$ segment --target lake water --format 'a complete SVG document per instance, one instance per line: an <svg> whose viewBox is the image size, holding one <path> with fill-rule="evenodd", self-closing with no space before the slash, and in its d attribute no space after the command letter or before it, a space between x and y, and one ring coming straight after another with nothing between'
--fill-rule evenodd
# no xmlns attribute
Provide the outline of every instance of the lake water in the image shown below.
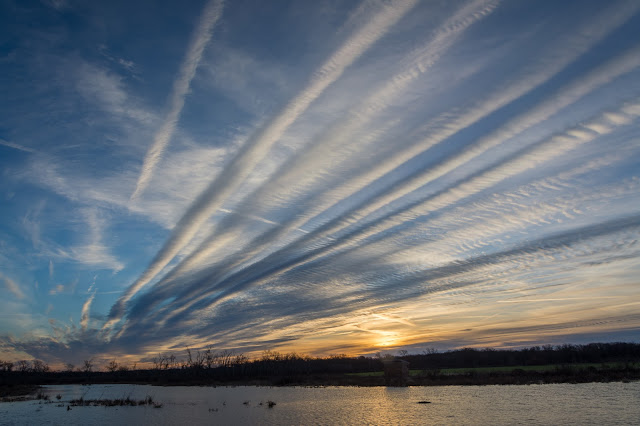
<svg viewBox="0 0 640 426"><path fill-rule="evenodd" d="M144 424L156 425L169 424L263 425L410 424L492 424L535 424L552 425L559 424L640 424L640 382L625 383L555 384L520 386L464 386L391 388L379 387L326 387L316 388L294 387L162 387L143 385L81 385L47 386L44 391L50 396L50 401L32 401L0 403L0 424L101 425ZM145 406L127 407L77 406L67 411L67 403L73 399L115 399L128 397L139 400L149 396L164 405L160 408ZM266 401L273 401L277 404L270 409ZM59 393L62 397L60 401L55 398ZM430 401L424 405L418 401Z"/></svg>

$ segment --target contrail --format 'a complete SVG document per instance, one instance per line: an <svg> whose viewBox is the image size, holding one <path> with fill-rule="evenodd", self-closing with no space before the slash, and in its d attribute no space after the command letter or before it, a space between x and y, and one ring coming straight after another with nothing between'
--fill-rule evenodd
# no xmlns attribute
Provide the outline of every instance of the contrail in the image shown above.
<svg viewBox="0 0 640 426"><path fill-rule="evenodd" d="M510 161L502 162L459 183L447 190L421 201L414 203L392 212L371 223L360 226L342 236L339 242L329 240L304 252L304 245L294 244L281 249L234 275L233 284L220 288L221 281L217 279L215 288L208 286L200 291L200 295L190 294L193 298L178 309L172 309L173 315L178 314L194 304L209 297L211 290L221 294L212 298L211 305L226 299L248 287L297 267L303 263L311 262L327 255L336 255L341 248L346 248L370 236L386 231L406 221L409 215L413 219L425 215L491 187L504 180L535 167L561 154L566 153L602 135L612 132L617 126L626 125L640 114L639 102L625 104L616 114L604 113L592 120L568 130L562 134L551 138L514 156ZM608 128L599 132L587 130L592 123L603 121L608 122Z"/></svg>
<svg viewBox="0 0 640 426"><path fill-rule="evenodd" d="M174 133L185 102L185 98L189 91L191 82L194 77L204 51L211 38L214 27L222 14L223 6L223 0L211 0L205 7L179 71L179 77L174 83L170 101L170 109L162 125L154 137L153 143L145 156L141 171L134 191L130 200L136 199L148 185L157 164L161 159L164 152Z"/></svg>
<svg viewBox="0 0 640 426"><path fill-rule="evenodd" d="M336 205L333 200L338 196L342 199L349 197L375 180L390 173L397 168L501 107L516 99L550 79L612 30L627 20L630 15L628 8L621 8L602 18L597 26L597 31L588 42L579 44L573 43L569 52L558 53L558 61L545 64L527 75L527 80L509 86L467 113L462 115L438 132L403 150L378 166L365 170L353 181L331 190L315 203L309 214L299 217L290 226L300 229L310 217ZM524 116L513 120L505 127L478 141L469 149L430 170L419 174L371 198L347 215L339 224L323 233L327 235L362 218L384 206L408 194L464 164L526 129L542 121L561 109L598 87L627 72L638 66L638 49L635 48L620 58L586 76L579 84L568 87L551 101L546 102ZM344 187L348 188L348 194L340 194ZM281 229L279 236L292 228ZM311 237L316 231L301 238ZM638 9L638 5L632 6L634 11ZM297 177L290 176L295 183Z"/></svg>
<svg viewBox="0 0 640 426"><path fill-rule="evenodd" d="M502 160L498 164L478 173L448 189L418 202L409 205L387 214L371 223L360 226L347 233L348 240L343 237L337 244L325 243L323 248L312 250L315 254L310 257L305 257L304 261L309 261L326 251L334 252L341 247L351 246L373 235L379 234L403 223L415 223L414 220L459 201L488 188L492 187L508 178L524 172L593 140L602 135L610 133L618 127L627 125L640 115L640 103L637 101L624 104L615 115L606 111L595 118L568 130L541 143L537 143L533 148L525 148L524 152L516 154L510 159L506 161ZM608 127L599 131L590 130L591 125L607 121Z"/></svg>
<svg viewBox="0 0 640 426"><path fill-rule="evenodd" d="M36 153L36 151L30 148L4 140L5 139L0 139L0 145L6 146L18 150L31 153Z"/></svg>
<svg viewBox="0 0 640 426"><path fill-rule="evenodd" d="M348 232L349 240L342 239L339 243L326 245L327 249L332 252L347 245L351 246L371 236L385 232L402 223L410 223L419 218L494 186L508 178L524 172L560 155L564 154L603 135L611 132L618 126L626 125L640 115L637 110L639 104L637 102L627 104L620 108L615 122L610 119L611 113L603 113L594 119L570 129L560 135L555 136L531 148L526 148L524 153L518 154L506 161L502 160L496 165L485 171L480 172L445 191L439 193L424 200L401 208L355 230ZM594 131L589 129L590 124L604 121L610 122L608 130Z"/></svg>
<svg viewBox="0 0 640 426"><path fill-rule="evenodd" d="M453 277L470 273L481 268L505 262L513 259L532 264L540 260L535 258L538 253L565 248L569 245L583 241L597 238L601 236L640 226L640 216L633 215L565 231L550 237L545 237L532 241L527 241L513 248L495 253L484 254L463 260L458 260L439 266L396 277L392 277L386 285L371 289L359 288L352 292L340 296L351 309L355 306L375 306L381 296L386 301L396 301L428 293L431 294L467 286L471 283L464 281L456 283L447 282ZM180 307L165 310L171 313L164 319L154 320L162 326L164 321L174 322L180 317L205 310L224 301L237 291L234 287L224 297L212 297L206 294ZM351 265L350 269L370 266L373 259L361 259ZM273 279L272 277L260 277L250 286L259 285ZM398 291L389 292L387 288L403 289ZM423 284L426 280L431 284L426 289ZM198 302L198 309L188 309ZM333 304L334 309L339 305ZM243 284L249 285L243 280Z"/></svg>
<svg viewBox="0 0 640 426"><path fill-rule="evenodd" d="M286 226L280 226L256 238L248 245L250 249L244 252L242 259L234 262L236 266L261 252L262 249L293 229L301 228L315 216L337 205L335 199L347 199L375 180L392 172L398 167L500 108L549 80L613 29L628 19L627 8L616 10L602 17L597 25L598 31L587 41L580 43L569 41L570 49L561 46L554 56L559 59L551 63L545 63L527 73L525 79L510 85L459 117L439 131L413 145L399 151L385 162L363 171L350 181L331 189L312 205L308 211ZM473 146L434 168L419 174L374 196L346 214L342 220L333 220L334 226L324 230L321 236L336 232L388 204L448 173L529 128L541 122L595 89L630 71L640 64L640 53L637 46L620 57L591 72L579 81L564 88L552 99L513 119L499 129L475 142ZM246 198L237 211L251 211L253 200L264 194L270 195L286 182L298 182L302 177L299 172L312 169L311 161L322 156L316 147L323 145L317 144L309 151L297 156L282 167L274 178ZM437 37L436 42L422 49L421 61L412 61L415 65L393 77L391 83L398 81L404 84L419 74L414 68L424 69L431 63L435 52L441 52L443 45L449 45L450 40ZM214 231L176 272L192 267L199 260L225 246L225 235L232 235L232 230L220 236ZM459 32L490 11L493 4L478 10L476 6L468 17L458 12L445 26L454 26ZM364 113L368 105L381 105L391 96L393 88L400 89L393 84L387 84L361 104L363 111L357 114L359 120L373 117ZM318 236L320 229L300 237L304 242ZM334 145L345 138L324 137L323 141ZM228 229L233 224L225 222L217 225L217 229ZM169 278L176 276L173 272Z"/></svg>
<svg viewBox="0 0 640 426"><path fill-rule="evenodd" d="M462 225L457 217L450 222L450 214L429 219L430 229L444 229L443 233L438 233L438 238L421 245L414 245L411 249L395 250L391 256L401 262L406 261L417 248L431 252L443 251L443 246L464 246L460 249L451 249L455 253L462 254L469 246L473 249L493 245L492 236L503 234L530 226L546 224L555 217L563 217L572 219L581 212L580 206L596 200L606 203L618 197L637 193L640 186L635 183L631 185L625 181L619 185L609 186L599 189L598 195L580 193L569 199L564 195L550 201L530 203L525 201L519 204L515 202L520 196L522 190L526 190L526 199L540 197L551 187L558 189L557 184L564 189L571 189L568 183L571 178L611 165L622 157L620 154L614 154L601 161L593 161L552 177L539 180L520 188L515 192L502 194L502 198L510 200L504 207L509 206L506 210L494 204L502 204L492 197L490 202L477 202L466 206L463 212L459 210L456 216L462 216L469 222ZM384 237L371 244L381 247L389 247L389 238ZM491 212L491 214L481 214L482 225L478 226L473 213L478 211ZM409 227L402 231L409 235L414 231ZM471 241L477 244L466 244Z"/></svg>
<svg viewBox="0 0 640 426"><path fill-rule="evenodd" d="M634 47L624 54L615 58L608 63L590 72L578 81L571 84L559 91L552 100L543 102L525 113L512 119L497 130L479 140L470 150L466 151L438 166L420 178L429 181L465 163L476 156L503 142L549 117L597 88L634 69L640 65L640 51L639 47ZM216 267L219 282L226 279L231 270L259 253L263 248L288 231L292 227L277 227L255 238L248 244L249 250L239 259L230 259ZM194 267L202 259L221 246L226 246L234 232L230 231L221 235L213 234L203 242L201 246L185 259L161 281L166 284L186 270ZM291 243L299 247L303 242L336 232L349 226L353 222L341 220L337 220L333 227L326 229L320 228ZM224 229L233 224L223 222L218 228ZM307 219L303 218L295 221L294 225L300 225ZM253 263L260 259L254 259Z"/></svg>
<svg viewBox="0 0 640 426"><path fill-rule="evenodd" d="M505 105L510 101L522 95L553 76L580 55L590 48L594 42L605 36L609 31L618 26L628 18L628 10L622 11L618 9L614 13L606 14L595 28L595 33L589 33L589 37L571 41L571 50L555 49L555 61L550 64L545 62L543 69L537 70L535 74L529 74L527 81L512 86L512 91L503 92L490 102L483 103L480 107L471 111L461 119L443 129L444 134L435 139L443 140L468 125L480 119L495 110ZM308 242L313 238L328 234L343 227L345 223L337 228L321 227L320 233L313 232L309 237L305 236L301 241L295 241L289 248L302 248L301 243ZM258 264L248 267L252 270L260 265L266 265L261 260ZM244 282L246 270L244 274L240 274L240 283ZM266 256L270 259L278 263L277 257ZM264 272L270 273L273 269L267 266ZM393 170L389 163L385 163L384 167ZM372 179L380 177L379 173L375 176L368 174ZM414 152L408 159L421 152ZM394 167L401 165L393 161ZM434 143L433 139L428 143ZM350 225L351 221L345 224ZM365 212L370 210L365 208ZM312 248L311 252L316 251ZM337 223L332 221L334 225Z"/></svg>
<svg viewBox="0 0 640 426"><path fill-rule="evenodd" d="M282 182L291 181L294 174L297 183L304 178L297 173L304 169L308 173L310 160L322 157L329 151L344 143L356 128L365 126L372 121L376 114L387 107L390 100L406 89L409 85L423 74L434 64L441 54L453 44L467 28L490 13L496 8L497 2L481 0L469 3L450 18L436 31L433 39L423 47L409 54L407 61L410 65L402 69L364 100L360 102L358 109L348 115L348 118L322 136L320 141L316 141L308 151L304 151L288 160L270 180L252 193L246 196L243 202L236 210L250 212L252 207L252 200L277 186ZM218 223L205 241L176 267L165 279L170 280L181 272L191 268L221 247L226 246L227 238L218 234L217 229L225 229L230 225L231 217L227 216L223 223ZM259 251L263 245L249 244L253 247L243 257L248 258ZM278 227L283 231L271 240L292 229L292 225ZM313 208L315 212L324 210L325 206ZM367 139L376 139L377 133L373 132L372 137ZM295 222L302 225L306 219Z"/></svg>
<svg viewBox="0 0 640 426"><path fill-rule="evenodd" d="M524 131L543 121L567 106L599 87L619 76L629 72L640 65L640 48L634 48L628 53L591 73L578 83L567 87L551 100L544 102L527 113L512 120L497 130L475 142L472 146L449 160L422 174L417 175L405 181L392 191L382 193L378 196L368 201L366 206L358 211L354 212L344 221L343 225L347 225L366 216L375 211L439 178ZM420 144L429 146L442 140L451 135L451 131L445 131L445 135L438 135L435 139L431 136ZM380 168L388 169L391 165L395 165L397 159L393 158L389 163L382 164ZM547 79L556 73L543 76ZM548 67L558 72L558 67ZM472 117L465 117L465 121ZM327 232L336 231L333 229Z"/></svg>
<svg viewBox="0 0 640 426"><path fill-rule="evenodd" d="M308 86L291 101L278 116L269 122L267 126L251 138L231 162L196 200L179 221L169 239L143 274L125 293L111 309L110 320L105 324L105 328L111 326L121 318L124 312L124 304L129 300L170 262L173 258L193 237L201 226L222 204L225 200L244 180L251 172L256 164L264 157L289 127L329 85L335 82L343 73L345 69L355 61L416 5L417 0L396 0L387 5L340 47L314 74Z"/></svg>

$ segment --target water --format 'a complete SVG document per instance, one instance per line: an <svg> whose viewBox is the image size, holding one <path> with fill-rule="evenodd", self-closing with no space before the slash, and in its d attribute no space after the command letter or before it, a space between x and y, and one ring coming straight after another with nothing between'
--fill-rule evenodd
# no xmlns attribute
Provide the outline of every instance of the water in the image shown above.
<svg viewBox="0 0 640 426"><path fill-rule="evenodd" d="M159 387L144 385L81 385L47 386L44 392L50 396L50 401L26 401L0 404L0 424L96 425L149 424L235 424L321 425L348 424L486 424L540 424L545 425L568 424L640 424L640 382L626 383L554 384L522 386L469 386L386 388L329 387L319 388L289 387ZM163 404L162 409L148 406L124 407L110 407L94 406L65 408L71 399L82 397L86 399L127 398L139 400L149 396ZM277 403L272 409L267 406L269 400ZM62 395L60 402L54 397L58 394ZM420 405L418 401L431 401Z"/></svg>

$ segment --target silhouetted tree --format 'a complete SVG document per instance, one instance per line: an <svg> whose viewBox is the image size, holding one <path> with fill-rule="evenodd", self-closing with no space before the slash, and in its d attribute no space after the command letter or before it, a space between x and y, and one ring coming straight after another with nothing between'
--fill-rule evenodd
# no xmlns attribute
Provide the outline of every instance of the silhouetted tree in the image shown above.
<svg viewBox="0 0 640 426"><path fill-rule="evenodd" d="M167 370L171 368L176 368L178 364L176 357L172 354L162 354L162 353L155 356L152 360L155 369L160 370Z"/></svg>
<svg viewBox="0 0 640 426"><path fill-rule="evenodd" d="M91 359L84 360L82 370L86 373L90 373L92 370L94 366L93 358L89 358Z"/></svg>
<svg viewBox="0 0 640 426"><path fill-rule="evenodd" d="M243 364L249 362L249 358L243 354L242 353L235 356L234 363L236 365Z"/></svg>
<svg viewBox="0 0 640 426"><path fill-rule="evenodd" d="M107 366L107 370L112 373L113 373L117 370L119 366L115 359L111 361L110 361Z"/></svg>
<svg viewBox="0 0 640 426"><path fill-rule="evenodd" d="M31 362L31 370L36 373L44 373L49 371L49 366L44 362L40 360L36 359Z"/></svg>
<svg viewBox="0 0 640 426"><path fill-rule="evenodd" d="M196 350L194 355L191 350L188 346L187 348L187 356L186 367L193 369L202 369L205 365L206 357L205 353Z"/></svg>

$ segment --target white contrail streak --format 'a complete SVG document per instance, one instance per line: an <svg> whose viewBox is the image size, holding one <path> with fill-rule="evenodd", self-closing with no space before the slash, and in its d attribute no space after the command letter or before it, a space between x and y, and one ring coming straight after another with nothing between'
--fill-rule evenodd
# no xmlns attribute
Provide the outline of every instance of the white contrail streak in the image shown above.
<svg viewBox="0 0 640 426"><path fill-rule="evenodd" d="M35 153L36 151L30 148L4 140L5 139L0 139L0 145L6 146L18 150L31 153Z"/></svg>
<svg viewBox="0 0 640 426"><path fill-rule="evenodd" d="M221 295L212 298L209 306L214 306L230 298L239 291L251 286L257 286L264 282L273 280L303 263L308 263L329 255L339 253L350 247L354 247L368 237L385 232L398 225L443 208L493 186L507 179L529 170L595 139L601 135L611 133L618 126L623 126L628 124L640 115L640 102L629 102L619 109L619 113L603 113L598 117L583 124L572 128L560 135L550 138L531 150L455 186L444 192L406 209L400 214L394 213L382 219L378 223L352 232L347 239L331 242L326 242L317 248L312 250L313 254L288 265L277 266L280 259L287 257L264 259L267 264L274 265L273 270L264 276L254 275L250 282L246 280L223 287L219 287L214 290ZM173 310L172 315L176 315L198 302L210 297L210 293L205 291L180 307ZM598 124L604 122L607 127L599 131L588 130L592 124Z"/></svg>
<svg viewBox="0 0 640 426"><path fill-rule="evenodd" d="M605 203L616 198L638 192L639 185L635 183L630 186L626 181L621 184L607 186L607 191L596 194L579 194L570 198L564 196L545 202L509 204L510 208L505 211L495 207L497 202L494 198L488 203L470 204L459 215L469 218L474 218L473 213L492 204L491 215L483 216L481 226L474 219L462 226L459 222L447 224L449 217L441 216L437 219L430 221L430 228L450 229L439 235L437 240L414 246L410 249L396 250L388 256L392 262L407 262L415 252L416 248L431 253L444 251L462 254L462 250L458 247L474 242L473 248L490 245L495 236L531 226L536 226L558 217L567 217L571 219L576 212L580 212L585 203L596 201ZM622 156L614 155L602 161L596 161L580 166L551 178L546 178L527 185L539 188L540 192L548 191L550 184L564 186L563 181L569 177L582 174L589 170L594 170L611 164ZM513 200L524 187L522 187L516 192L502 194L506 199ZM389 242L385 238L374 243L381 247L389 247ZM536 194L535 190L526 189L527 194ZM415 259L425 258L425 254L418 254Z"/></svg>
<svg viewBox="0 0 640 426"><path fill-rule="evenodd" d="M404 211L400 215L394 214L388 217L364 232L358 232L357 238L350 238L332 246L330 252L336 251L339 247L352 246L370 236L386 231L403 222L410 221L445 207L491 187L506 179L536 167L550 160L566 153L604 134L611 133L618 126L623 126L628 124L640 115L637 101L628 103L619 109L619 114L603 113L598 117L583 124L573 127L562 134L548 139L532 150L485 172L442 193L426 200ZM607 122L609 128L598 131L590 130L591 124ZM611 120L612 114L617 119Z"/></svg>
<svg viewBox="0 0 640 426"><path fill-rule="evenodd" d="M440 130L421 141L399 152L391 158L375 167L366 170L353 181L331 190L315 203L313 210L309 214L299 217L290 226L300 229L311 216L324 210L334 203L337 196L342 195L341 199L349 197L363 187L421 154L501 107L518 98L553 77L612 30L627 20L629 16L627 8L621 8L600 19L597 32L588 39L577 43L570 43L571 50L562 45L556 53L557 61L544 64L528 73L525 79L510 85L475 108L460 116ZM339 223L322 233L328 235L361 219L371 213L448 173L508 139L534 125L598 87L638 66L637 50L633 48L631 52L586 76L579 84L569 86L556 98L539 106L529 113L510 122L501 129L478 141L469 149L425 172L405 181L394 190L381 194L343 219ZM347 188L347 194L340 194Z"/></svg>
<svg viewBox="0 0 640 426"><path fill-rule="evenodd" d="M628 10L617 9L600 17L598 25L589 22L590 31L581 31L580 35L552 49L552 61L545 60L518 82L507 84L507 89L463 114L443 128L439 133L428 138L398 156L384 162L373 173L365 172L365 182L385 174L424 151L528 92L555 75L614 29L627 20L630 15ZM465 198L469 195L492 186L509 176L519 173L545 161L561 152L566 152L594 138L596 131L589 132L590 127L584 126L563 137L554 138L550 144L526 156L526 161L498 167L425 202L410 209L403 210L399 217L390 217L349 234L349 240L334 245L326 241L320 243L319 249L312 248L312 260L330 253L334 253L363 239L394 226L408 216L420 215L441 207L443 203ZM290 250L303 249L304 244L342 230L366 215L414 190L414 185L423 185L449 172L449 168L463 164L495 145L496 141L504 141L513 135L506 134L513 132L517 133L544 119L551 109L541 108L538 116L529 116L523 121L513 122L507 133L494 134L490 140L481 141L478 147L465 155L453 157L452 162L417 177L417 181L410 181L376 197L367 205L360 206L348 216L338 217L337 221L292 244L269 258L276 266L281 259L281 255L291 254ZM269 128L277 128L278 117L256 140L267 139L261 150L250 148L259 143L255 141L233 163L227 178L232 184L227 186L235 189L242 173L248 174L251 168L263 157L275 141L269 142ZM224 195L225 188L213 188L211 197L206 198L210 208L218 208ZM285 265L268 268L271 278L289 268ZM214 298L218 301L230 296L236 290L220 288L217 290L228 291L224 296ZM567 99L567 105L580 96L581 89L576 91ZM248 271L243 275L259 277L259 271ZM241 283L237 287L238 291L249 284L241 277ZM185 307L208 296L204 295L191 300ZM205 214L197 202L195 210L196 214ZM606 83L606 79L593 81L594 86ZM299 218L294 221L297 229L300 223ZM212 211L199 222L204 222ZM264 264L260 261L257 268ZM172 256L178 253L179 247Z"/></svg>
<svg viewBox="0 0 640 426"><path fill-rule="evenodd" d="M406 181L396 190L388 193L371 203L364 209L351 215L349 222L361 219L368 214L414 191L456 169L482 154L550 117L557 112L599 87L632 70L640 65L640 49L636 48L606 66L591 73L579 82L568 87L552 99L541 104L525 114L512 120L497 130L477 141L473 146L447 161L440 164L427 172ZM451 135L451 129L446 129L444 135L431 136L417 145L419 146L431 146L436 143ZM391 165L398 165L397 158L392 158L389 162L381 165L380 169L384 167L388 174ZM473 113L470 117L464 117L465 121L473 122L475 118ZM556 74L553 72L545 76L545 80ZM557 64L549 69L559 71ZM400 159L406 161L406 153Z"/></svg>
<svg viewBox="0 0 640 426"><path fill-rule="evenodd" d="M247 142L240 152L200 196L180 220L171 236L151 264L139 279L127 289L125 293L112 308L109 321L105 324L105 328L113 326L122 316L125 303L129 300L167 265L192 238L209 217L221 206L224 201L244 180L251 172L256 164L265 156L273 145L295 121L324 90L341 76L347 67L353 63L407 13L415 6L418 0L397 0L387 5L340 47L314 74L309 85L288 104L281 113L268 123L266 127Z"/></svg>
<svg viewBox="0 0 640 426"><path fill-rule="evenodd" d="M424 151L528 92L551 78L613 30L629 18L629 7L636 11L639 6L631 4L614 10L598 18L597 29L573 39L567 40L552 50L553 61L544 61L526 74L525 78L511 84L502 91L459 117L440 131L372 169L367 170L358 180L358 184L365 184L385 174ZM469 151L464 152L390 191L384 193L327 227L322 227L289 244L289 248L302 248L301 244L310 243L313 238L318 241L346 228L359 219L387 204L449 172L516 134L543 120L557 110L555 106L543 104L528 115L521 116L499 131L480 141ZM609 66L590 74L579 84L568 87L558 102L559 107L568 105L594 88L606 83L616 76L624 73L636 66L636 61L627 55ZM441 203L443 199L460 196L461 192L469 191L471 186L493 185L496 174L504 174L502 168L493 173L485 174L452 190L403 213L401 218L425 207ZM343 247L396 224L397 218L390 218L371 229L356 232L357 238L332 247L326 245L326 241L321 243L329 253ZM306 214L276 232L279 237L292 227L299 228L310 216ZM554 140L567 149L584 136L570 136ZM313 212L327 208L326 198L317 204ZM250 254L254 254L268 244L263 241L259 247L253 247ZM337 188L329 192L333 194L345 189ZM319 258L325 249L312 258ZM522 164L525 170L530 167L526 164ZM352 186L346 186L352 194ZM532 164L538 163L527 157ZM593 28L593 21L587 27ZM197 296L194 301L201 300Z"/></svg>
<svg viewBox="0 0 640 426"><path fill-rule="evenodd" d="M329 131L307 151L283 167L273 178L244 199L238 210L248 214L253 207L252 200L265 194L270 198L287 182L294 182L298 184L308 176L314 176L309 170L314 170L313 162L320 158L327 158L329 153L352 139L353 134L357 128L362 128L370 124L376 114L388 107L391 101L404 91L430 68L445 51L474 23L491 13L497 6L497 1L480 0L469 3L450 18L436 31L433 39L424 46L408 55L406 61L409 65L404 67L359 104L358 108L344 120ZM168 281L183 271L193 267L220 248L227 246L229 232L219 236L216 227L205 241L173 271L166 277ZM366 137L360 139L358 144L363 145L378 138L378 133L383 134L385 129L372 132ZM263 245L253 245L244 255L245 259L254 255L262 249ZM281 231L274 239L295 228L291 224L280 227ZM329 205L325 204L314 207L311 213L316 214L324 210ZM301 224L308 220L309 214L294 223Z"/></svg>
<svg viewBox="0 0 640 426"><path fill-rule="evenodd" d="M294 229L299 229L312 218L336 204L336 199L340 200L348 198L375 180L390 173L395 169L493 112L549 80L603 37L627 19L629 10L622 8L601 17L597 25L598 31L586 40L568 41L553 49L553 57L557 59L551 63L545 61L531 70L520 80L513 83L419 142L400 150L390 158L376 166L365 170L359 175L337 187L331 189L317 199L312 208L285 226L280 227L270 239L259 244L251 244L251 248L243 254L244 260L256 255L266 246ZM377 210L458 168L475 158L546 119L597 88L632 70L640 65L639 48L633 48L628 52L591 72L578 81L562 89L554 98L511 120L499 129L475 142L470 148L435 167L413 177L392 190L375 196L365 205L355 210L319 235L316 231L301 237L306 240L314 236L325 236L344 228ZM418 69L425 70L445 46L449 46L452 39L439 36L423 49L418 60L411 61L413 66L397 74L384 86L363 103L363 111L357 113L356 121L367 123L373 116L373 110L378 110L410 81L419 75ZM285 182L299 182L312 170L315 159L324 157L319 150L323 148L322 143L319 148L312 147L311 152L315 155L306 155L290 169L281 171L278 178L264 185L250 198L273 197L275 192L282 192ZM447 23L460 31L466 29L470 24L486 15L495 5L488 5L483 9L475 4L462 10L470 16L458 13ZM202 253L201 257L223 247L222 242L227 240L219 238L208 238L199 249ZM251 199L239 208L251 210ZM344 138L326 138L328 145ZM456 35L442 30L440 34ZM349 127L354 123L346 123L343 127Z"/></svg>
<svg viewBox="0 0 640 426"><path fill-rule="evenodd" d="M179 71L179 77L174 83L170 101L170 109L162 125L154 137L153 142L144 159L140 175L131 199L136 199L148 185L152 177L154 171L174 133L185 102L185 98L189 91L191 82L194 77L204 51L211 38L214 27L222 14L223 0L212 0L206 5Z"/></svg>
<svg viewBox="0 0 640 426"><path fill-rule="evenodd" d="M94 299L97 290L95 290L91 295L85 302L82 307L80 324L82 329L82 330L86 330L88 326L90 317L90 307Z"/></svg>
<svg viewBox="0 0 640 426"><path fill-rule="evenodd" d="M351 150L366 146L367 142L375 140L375 131L371 132L374 137L361 137L358 142L354 142L354 135L357 129L368 129L378 114L390 107L396 99L427 73L438 60L464 33L467 29L493 12L497 7L498 1L477 0L469 3L444 22L436 31L432 39L422 47L410 53L405 60L408 64L388 80L374 90L372 94L364 98L354 110L348 113L346 119L334 126L298 158L290 162L289 167L279 172L277 178L270 182L263 190L286 186L294 182L299 188L305 182L315 180L322 172L317 163L319 159L331 158L331 154L346 146ZM328 163L334 164L336 159Z"/></svg>

